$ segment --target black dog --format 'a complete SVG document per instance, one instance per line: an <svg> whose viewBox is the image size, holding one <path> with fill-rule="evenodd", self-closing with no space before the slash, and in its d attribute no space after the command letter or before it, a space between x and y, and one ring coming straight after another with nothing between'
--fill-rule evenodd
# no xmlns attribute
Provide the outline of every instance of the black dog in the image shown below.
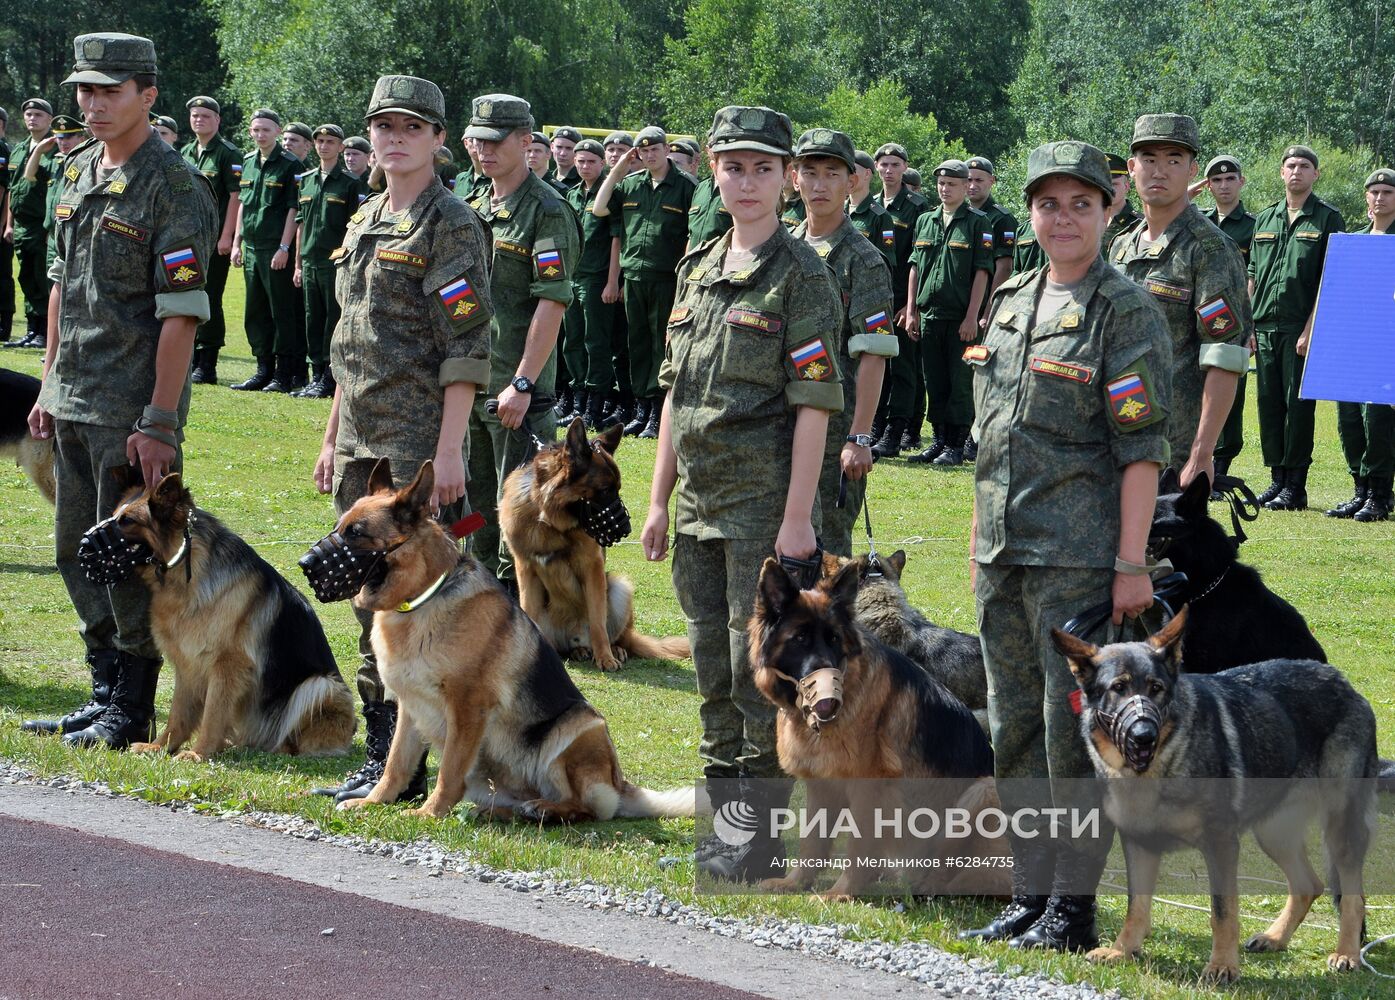
<svg viewBox="0 0 1395 1000"><path fill-rule="evenodd" d="M53 467L54 444L52 438L41 441L30 436L28 418L39 394L40 380L29 375L0 367L0 456L11 456L50 503L54 503L56 492Z"/></svg>

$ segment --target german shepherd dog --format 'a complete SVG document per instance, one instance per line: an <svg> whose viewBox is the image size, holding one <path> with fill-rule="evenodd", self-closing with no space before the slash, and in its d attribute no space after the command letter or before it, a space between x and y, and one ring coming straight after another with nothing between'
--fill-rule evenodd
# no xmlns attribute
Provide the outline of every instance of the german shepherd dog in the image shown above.
<svg viewBox="0 0 1395 1000"><path fill-rule="evenodd" d="M602 671L616 670L629 655L645 658L679 659L691 656L687 637L653 638L634 629L633 587L626 578L605 573L605 547L629 532L629 519L619 498L620 472L613 455L622 437L618 425L588 442L583 419L574 419L563 442L542 448L532 461L519 467L507 478L500 507L500 526L515 561L522 607L559 654L575 660L593 660Z"/></svg>
<svg viewBox="0 0 1395 1000"><path fill-rule="evenodd" d="M41 440L31 437L28 422L28 416L38 398L41 383L37 378L0 367L0 455L13 458L50 504L55 503L56 487L53 468L54 444L52 439Z"/></svg>
<svg viewBox="0 0 1395 1000"><path fill-rule="evenodd" d="M1206 857L1212 901L1212 952L1201 978L1204 983L1229 983L1239 978L1238 861L1240 834L1251 828L1260 847L1283 870L1289 886L1287 904L1269 929L1248 939L1246 951L1282 951L1323 889L1305 851L1305 833L1314 816L1319 817L1340 919L1337 949L1327 957L1330 970L1347 971L1359 966L1364 913L1363 864L1375 826L1376 727L1371 705L1332 666L1309 660L1272 660L1208 675L1184 673L1186 608L1149 640L1099 647L1056 629L1052 637L1083 691L1082 734L1098 776L1104 781L1104 810L1121 831L1128 873L1129 903L1125 922L1114 944L1089 953L1092 961L1113 962L1138 955L1151 925L1151 904L1163 853L1189 844Z"/></svg>
<svg viewBox="0 0 1395 1000"><path fill-rule="evenodd" d="M808 782L808 811L849 809L859 816L902 806L885 800L894 785L865 779L937 779L943 801L905 803L910 806L962 807L973 814L999 805L993 778L993 754L986 736L968 709L943 685L902 654L878 641L855 622L860 569L854 561L802 592L777 559L766 558L759 581L756 607L747 629L755 685L777 708L777 752L785 773ZM824 897L849 900L875 879L875 869L850 866ZM956 843L955 854L1010 856L1006 839L973 838ZM805 864L785 878L766 880L764 888L807 891L818 872ZM986 879L983 870L970 875L979 893L991 881L993 895L1010 892L1007 869L997 869L1001 875ZM803 838L800 859L827 857L831 843L823 838ZM923 891L963 892L952 878Z"/></svg>
<svg viewBox="0 0 1395 1000"><path fill-rule="evenodd" d="M173 663L176 683L167 725L154 742L132 744L132 752L168 751L183 760L206 761L230 745L271 752L311 756L341 755L348 752L356 725L352 696L337 667L321 625L306 599L236 534L196 504L178 474L170 474L154 490L134 486L109 521L127 541L150 556L137 570L151 594L151 630L161 653ZM192 750L180 749L197 732Z"/></svg>
<svg viewBox="0 0 1395 1000"><path fill-rule="evenodd" d="M315 551L325 547L368 568L353 598L355 606L375 612L371 640L385 686L398 697L398 719L383 778L368 797L341 803L341 809L394 801L406 789L428 743L439 749L440 763L435 789L416 813L443 819L467 795L486 815L563 822L626 817L693 816L696 796L692 787L660 793L626 782L603 716L586 701L569 676L558 653L490 573L458 547L430 513L435 471L428 460L408 486L394 491L387 461L381 460L370 475L369 492L339 519L335 532L301 561L311 575Z"/></svg>

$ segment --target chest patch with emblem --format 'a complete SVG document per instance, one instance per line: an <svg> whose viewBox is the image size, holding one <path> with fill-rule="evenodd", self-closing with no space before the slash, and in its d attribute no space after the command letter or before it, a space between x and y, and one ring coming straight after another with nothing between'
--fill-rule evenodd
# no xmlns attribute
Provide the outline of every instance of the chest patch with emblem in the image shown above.
<svg viewBox="0 0 1395 1000"><path fill-rule="evenodd" d="M1149 277L1145 282L1145 289L1157 297L1170 301L1182 303L1189 302L1192 296L1192 291L1184 286Z"/></svg>
<svg viewBox="0 0 1395 1000"><path fill-rule="evenodd" d="M789 356L794 364L799 378L808 381L827 381L831 379L832 366L824 344L821 338L809 342L789 352Z"/></svg>
<svg viewBox="0 0 1395 1000"><path fill-rule="evenodd" d="M1095 370L1088 366L1033 355L1029 362L1029 369L1035 373L1055 376L1084 384L1090 383L1094 378Z"/></svg>
<svg viewBox="0 0 1395 1000"><path fill-rule="evenodd" d="M974 365L983 365L989 360L992 352L990 348L982 344L977 344L966 347L962 355L962 360L967 363Z"/></svg>
<svg viewBox="0 0 1395 1000"><path fill-rule="evenodd" d="M735 307L727 311L726 320L728 324L745 327L767 333L777 333L783 328L783 321L778 317L767 315L757 310Z"/></svg>
<svg viewBox="0 0 1395 1000"><path fill-rule="evenodd" d="M386 248L379 248L376 253L376 259L393 263L405 264L416 268L425 269L428 263L425 257L403 251Z"/></svg>
<svg viewBox="0 0 1395 1000"><path fill-rule="evenodd" d="M65 220L71 217L76 209L74 205L60 204L55 207L55 217L60 220Z"/></svg>
<svg viewBox="0 0 1395 1000"><path fill-rule="evenodd" d="M141 244L147 243L150 237L150 230L117 219L110 216L104 216L100 224L101 228Z"/></svg>
<svg viewBox="0 0 1395 1000"><path fill-rule="evenodd" d="M683 305L673 308L668 318L668 323L673 324L682 322L687 319L690 313L690 306Z"/></svg>

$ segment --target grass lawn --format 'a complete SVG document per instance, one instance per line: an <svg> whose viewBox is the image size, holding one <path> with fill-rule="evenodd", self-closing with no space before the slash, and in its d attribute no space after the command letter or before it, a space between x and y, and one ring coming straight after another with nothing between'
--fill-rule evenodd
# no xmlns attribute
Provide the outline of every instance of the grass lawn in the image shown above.
<svg viewBox="0 0 1395 1000"><path fill-rule="evenodd" d="M338 777L361 760L361 738L349 760L314 761L235 751L208 766L98 751L80 751L20 733L21 718L64 711L86 700L87 682L75 620L52 561L52 513L17 469L0 470L0 754L38 772L100 779L154 801L187 800L218 809L258 808L302 814L332 831L402 840L425 837L499 867L537 869L634 888L653 887L718 913L839 923L855 935L892 941L927 941L959 953L1142 997L1189 997L1209 951L1210 929L1203 898L1159 902L1144 961L1119 968L1099 969L1076 957L1021 955L1002 947L965 947L953 935L996 912L996 906L960 899L911 904L897 913L890 900L836 906L801 898L695 896L691 865L659 871L658 857L690 849L691 821L615 822L549 830L478 823L460 813L440 823L406 818L393 808L339 814L308 788ZM295 561L333 522L331 502L314 491L310 475L328 409L326 402L230 392L225 386L252 371L241 327L241 279L235 272L226 293L231 344L219 363L222 387L195 387L185 454L186 479L199 503L224 519L297 586L305 587ZM1251 527L1243 556L1305 614L1332 659L1372 702L1380 723L1382 756L1395 756L1395 682L1388 667L1395 610L1395 524L1362 525L1323 518L1321 510L1351 493L1336 440L1334 407L1320 405L1318 457L1309 485L1314 511L1265 515ZM890 462L876 468L869 503L880 550L906 549L910 558L905 581L913 601L941 623L972 632L975 624L966 557L972 481L970 468L947 472ZM698 703L690 664L644 661L604 677L588 666L572 665L575 680L608 720L629 778L656 788L687 782L697 777ZM1336 918L1329 901L1318 903L1286 955L1247 956L1235 995L1262 997L1366 997L1382 993L1386 983L1365 973L1341 978L1326 972L1324 958L1336 940ZM634 580L639 626L650 633L677 634L684 628L666 564L646 564L636 540L644 518L654 445L629 439L618 452L636 535L612 550L611 567ZM349 683L356 665L356 626L348 605L316 606ZM1266 928L1284 902L1277 896L1242 899L1244 935ZM1248 445L1233 470L1263 487L1251 391ZM1395 898L1371 897L1370 935L1395 933ZM1110 938L1122 922L1124 898L1114 895L1103 902L1100 929ZM2 363L38 374L37 354L11 351ZM161 716L167 707L174 678L167 669L160 685ZM1395 972L1395 959L1387 947L1377 966ZM1367 872L1373 884L1390 885L1381 873Z"/></svg>

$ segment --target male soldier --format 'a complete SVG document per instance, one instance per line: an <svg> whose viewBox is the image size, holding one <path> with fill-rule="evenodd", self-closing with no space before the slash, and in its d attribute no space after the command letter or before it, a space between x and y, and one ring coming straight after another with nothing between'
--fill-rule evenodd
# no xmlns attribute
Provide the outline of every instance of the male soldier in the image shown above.
<svg viewBox="0 0 1395 1000"><path fill-rule="evenodd" d="M369 169L368 161L372 151L371 145L365 137L356 135L347 138L344 143L343 160L346 171L357 180L366 181ZM361 200L365 199L367 195L361 192Z"/></svg>
<svg viewBox="0 0 1395 1000"><path fill-rule="evenodd" d="M286 126L282 137L282 141L285 151L299 160L304 164L308 164L313 141L312 130L308 124L297 121L293 121Z"/></svg>
<svg viewBox="0 0 1395 1000"><path fill-rule="evenodd" d="M909 162L905 147L893 142L882 145L874 154L874 163L884 186L877 199L890 215L895 236L896 262L893 270L894 318L899 353L890 364L890 377L883 386L879 414L885 412L882 437L872 447L876 457L896 457L917 436L920 423L916 411L923 412L925 389L920 360L920 343L906 335L907 294L916 223L929 206L923 197L907 188L902 182Z"/></svg>
<svg viewBox="0 0 1395 1000"><path fill-rule="evenodd" d="M567 312L564 329L564 360L571 373L575 395L573 412L584 416L591 430L600 430L605 399L614 382L614 366L611 350L615 305L605 301L603 296L612 264L618 267L621 240L608 221L594 215L590 210L600 190L604 161L604 151L600 143L591 138L575 143L573 154L579 181L568 193L567 200L580 221L582 232L581 251L572 283L574 298Z"/></svg>
<svg viewBox="0 0 1395 1000"><path fill-rule="evenodd" d="M1319 174L1317 153L1305 145L1287 146L1281 160L1281 174L1285 187L1285 199L1264 210L1256 219L1248 272L1256 341L1257 405L1263 461L1270 468L1272 481L1259 498L1266 508L1273 510L1301 510L1307 506L1306 478L1312 460L1315 401L1299 399L1299 390L1329 235L1346 230L1340 212L1312 192Z"/></svg>
<svg viewBox="0 0 1395 1000"><path fill-rule="evenodd" d="M713 175L709 175L697 182L689 210L688 237L686 252L691 252L706 243L725 234L732 227L732 217L722 201Z"/></svg>
<svg viewBox="0 0 1395 1000"><path fill-rule="evenodd" d="M3 228L3 239L12 244L18 260L20 289L25 299L26 335L22 340L6 342L7 347L45 347L50 282L46 274L47 241L43 226L47 187L51 177L51 154L43 155L31 179L24 175L31 151L47 136L53 115L51 105L41 98L29 98L21 106L27 136L13 147L9 159L10 188Z"/></svg>
<svg viewBox="0 0 1395 1000"><path fill-rule="evenodd" d="M164 115L152 116L152 126L164 141L172 148L177 148L178 138L178 131L177 124L173 118Z"/></svg>
<svg viewBox="0 0 1395 1000"><path fill-rule="evenodd" d="M9 342L15 306L13 271L13 246L8 240L0 237L0 346ZM0 233L3 233L8 201L10 173L10 148L5 138L8 121L8 112L0 106Z"/></svg>
<svg viewBox="0 0 1395 1000"><path fill-rule="evenodd" d="M792 230L804 220L805 214L805 206L799 191L799 179L791 167L786 179L785 186L782 195L782 210L780 218L781 223Z"/></svg>
<svg viewBox="0 0 1395 1000"><path fill-rule="evenodd" d="M862 237L845 212L858 162L850 138L844 133L822 128L806 131L793 147L801 196L806 206L806 218L792 235L809 243L830 268L842 293L843 321L839 338L838 365L842 378L844 405L841 413L831 414L818 490L822 515L821 539L826 552L851 557L851 533L865 499L866 479L873 465L871 428L888 357L894 357L897 345L890 313L892 301L889 266L879 247Z"/></svg>
<svg viewBox="0 0 1395 1000"><path fill-rule="evenodd" d="M890 269L896 266L896 250L895 233L891 216L876 200L869 189L875 165L870 155L863 150L854 150L855 167L851 179L848 203L848 213L853 227L873 244L883 255Z"/></svg>
<svg viewBox="0 0 1395 1000"><path fill-rule="evenodd" d="M602 143L604 149L607 168L613 167L618 160L630 149L634 147L634 137L627 132L618 130L609 134Z"/></svg>
<svg viewBox="0 0 1395 1000"><path fill-rule="evenodd" d="M472 205L492 230L491 297L495 314L492 320L489 394L497 400L477 399L470 423L468 499L472 510L483 512L489 527L476 534L475 553L507 586L516 591L512 558L498 531L496 509L507 474L532 456L535 438L547 443L556 435L552 396L557 366L555 347L562 320L573 295L571 281L579 257L580 236L575 216L555 191L529 170L524 154L535 127L527 100L502 93L475 97L466 137L475 140L481 169L492 181L491 191Z"/></svg>
<svg viewBox="0 0 1395 1000"><path fill-rule="evenodd" d="M45 217L44 225L47 234L46 251L46 263L51 267L57 255L56 205L64 187L65 178L63 173L68 156L90 137L80 121L70 115L57 115L51 122L51 135L38 145L31 153L29 162L26 166L26 176L31 168L37 169L39 158L55 149L52 160L52 178L46 194Z"/></svg>
<svg viewBox="0 0 1395 1000"><path fill-rule="evenodd" d="M1392 479L1395 475L1395 408L1385 404L1337 402L1339 434L1345 459L1355 484L1355 493L1352 499L1327 511L1329 517L1350 518L1363 523L1388 520L1392 507ZM1395 234L1395 170L1383 168L1370 173L1365 183L1368 223L1356 232L1365 234Z"/></svg>
<svg viewBox="0 0 1395 1000"><path fill-rule="evenodd" d="M689 139L679 139L670 145L669 157L682 171L697 180L698 168L698 149L696 143Z"/></svg>
<svg viewBox="0 0 1395 1000"><path fill-rule="evenodd" d="M591 210L598 218L612 217L612 234L623 237L618 266L624 280L624 307L629 333L630 384L638 401L634 419L624 428L626 434L657 439L663 399L658 383L658 371L663 359L666 326L676 292L676 269L687 245L689 212L696 184L690 176L673 167L667 157L668 146L663 129L651 125L638 134L635 147L617 162L603 181ZM644 173L625 176L631 162L643 163Z"/></svg>
<svg viewBox="0 0 1395 1000"><path fill-rule="evenodd" d="M319 167L302 175L299 186L294 284L302 289L305 301L305 324L308 352L314 378L305 388L292 394L304 398L333 398L336 381L329 366L330 341L341 312L335 293L335 271L331 256L343 243L349 220L357 211L365 186L346 171L340 161L343 144L343 130L335 124L325 124L312 131Z"/></svg>
<svg viewBox="0 0 1395 1000"><path fill-rule="evenodd" d="M1144 207L1142 221L1116 238L1108 253L1110 262L1153 295L1165 315L1172 340L1172 396L1167 428L1172 464L1184 486L1201 474L1214 483L1213 454L1218 434L1231 409L1238 379L1248 369L1248 343L1252 330L1243 261L1234 243L1201 215L1186 193L1197 170L1198 133L1194 119L1181 114L1144 114L1135 123L1128 167Z"/></svg>
<svg viewBox="0 0 1395 1000"><path fill-rule="evenodd" d="M551 142L551 146L555 164L552 180L561 185L564 190L570 190L580 183L580 176L575 164L575 147L583 140L581 135L575 128L564 126L554 130Z"/></svg>
<svg viewBox="0 0 1395 1000"><path fill-rule="evenodd" d="M562 194L566 193L566 188L554 179L551 158L551 148L546 135L540 131L534 131L531 136L531 140L525 152L525 158L530 170L546 183Z"/></svg>
<svg viewBox="0 0 1395 1000"><path fill-rule="evenodd" d="M984 302L985 307L998 286L1011 274L1018 224L1016 218L995 201L991 193L997 179L993 163L985 157L975 156L966 161L969 175L966 187L968 200L971 206L987 215L994 241L994 270ZM986 326L986 308L985 315L980 317L980 328Z"/></svg>
<svg viewBox="0 0 1395 1000"><path fill-rule="evenodd" d="M1239 160L1233 156L1222 155L1214 158L1207 164L1203 181L1193 187L1209 189L1215 203L1213 207L1201 213L1235 243L1244 263L1248 265L1255 219L1245 208L1241 199L1245 179ZM1216 476L1226 475L1233 460L1243 448L1243 416L1245 401L1246 373L1242 373L1237 382L1234 402L1217 441L1214 459ZM1213 490L1213 499L1220 500L1220 493ZM1253 351L1253 341L1246 345Z"/></svg>
<svg viewBox="0 0 1395 1000"><path fill-rule="evenodd" d="M277 141L281 131L279 114L265 108L254 111L248 131L256 147L244 160L240 180L240 200L230 265L243 268L246 285L245 328L258 370L246 380L231 387L237 390L287 392L299 386L295 382L305 355L304 342L296 340L295 301L292 268L288 266L296 224L296 176L302 168L301 161L285 152Z"/></svg>
<svg viewBox="0 0 1395 1000"><path fill-rule="evenodd" d="M922 187L922 178L918 169L908 166L903 175L903 184L916 194L920 194Z"/></svg>
<svg viewBox="0 0 1395 1000"><path fill-rule="evenodd" d="M606 423L618 423L625 427L635 419L635 399L631 385L627 321L623 307L614 310L614 325L612 333L612 353L616 384L615 391L607 400L604 410ZM617 130L609 134L603 142L607 170L613 167L634 145L634 137L627 132ZM616 277L608 283L604 292L604 301L611 303L623 303L623 292L617 271ZM631 173L644 170L637 162Z"/></svg>
<svg viewBox="0 0 1395 1000"><path fill-rule="evenodd" d="M218 355L225 342L226 332L222 301L229 271L229 259L233 248L240 202L239 188L244 156L237 147L219 134L222 109L217 101L207 96L197 96L186 102L190 125L195 137L180 153L210 182L219 214L220 224L215 252L208 265L206 289L210 300L210 320L199 326L195 342L192 381L196 384L217 385L216 367Z"/></svg>
<svg viewBox="0 0 1395 1000"><path fill-rule="evenodd" d="M456 176L452 188L455 196L471 204L489 193L492 183L479 167L476 141L462 135L462 145L467 155L467 161L464 168Z"/></svg>
<svg viewBox="0 0 1395 1000"><path fill-rule="evenodd" d="M906 310L908 335L919 342L933 436L930 446L910 460L949 468L963 463L965 446L973 420L972 373L963 360L965 348L979 336L978 316L994 269L992 225L986 214L970 205L967 198L968 165L963 161L950 159L933 170L941 206L922 214L917 222L908 280L911 296Z"/></svg>
<svg viewBox="0 0 1395 1000"><path fill-rule="evenodd" d="M50 332L39 399L28 418L32 435L55 441L55 475L58 486L55 520L56 563L80 620L93 691L91 703L60 719L25 722L26 730L63 734L68 744L121 748L149 738L160 659L149 625L149 590L135 577L106 588L89 581L78 562L79 540L94 523L112 516L124 488L111 471L133 465L151 487L181 465L180 446L190 398L189 367L196 326L210 315L204 285L217 225L213 198L204 179L150 128L148 114L157 96L155 49L150 39L104 32L76 37L74 71L63 83L77 85L77 104L96 140L76 151L64 168L65 188L55 211L59 232L49 303Z"/></svg>
<svg viewBox="0 0 1395 1000"><path fill-rule="evenodd" d="M1107 256L1110 248L1118 236L1132 229L1142 218L1128 198L1130 187L1130 176L1128 162L1125 158L1113 153L1107 154L1115 197L1111 207L1111 220L1105 231L1101 251Z"/></svg>

